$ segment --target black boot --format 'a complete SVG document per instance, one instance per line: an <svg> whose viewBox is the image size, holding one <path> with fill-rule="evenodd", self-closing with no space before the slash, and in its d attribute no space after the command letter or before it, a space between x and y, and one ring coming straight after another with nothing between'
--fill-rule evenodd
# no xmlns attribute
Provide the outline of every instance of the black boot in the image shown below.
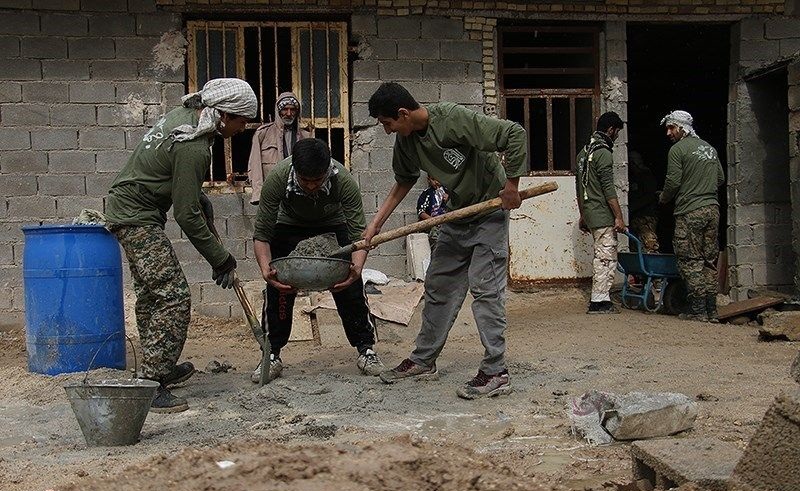
<svg viewBox="0 0 800 491"><path fill-rule="evenodd" d="M159 381L164 387L167 387L181 383L189 379L195 372L195 366L190 362L185 362L177 365L165 376Z"/></svg>
<svg viewBox="0 0 800 491"><path fill-rule="evenodd" d="M683 320L707 321L705 299L704 297L690 295L688 298L689 302L689 307L688 312L680 314L679 318Z"/></svg>
<svg viewBox="0 0 800 491"><path fill-rule="evenodd" d="M717 308L716 294L707 294L705 297L705 310L708 322L715 323L719 323Z"/></svg>
<svg viewBox="0 0 800 491"><path fill-rule="evenodd" d="M175 413L184 411L188 409L188 405L186 400L172 394L167 388L162 385L160 385L157 390L156 395L152 401L150 411L157 413Z"/></svg>

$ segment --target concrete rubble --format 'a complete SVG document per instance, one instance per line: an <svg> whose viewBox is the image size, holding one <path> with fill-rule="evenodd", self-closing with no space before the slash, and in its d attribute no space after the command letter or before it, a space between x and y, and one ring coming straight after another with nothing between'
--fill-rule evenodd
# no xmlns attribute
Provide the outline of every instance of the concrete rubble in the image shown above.
<svg viewBox="0 0 800 491"><path fill-rule="evenodd" d="M572 401L570 415L574 431L593 444L607 444L615 440L637 440L671 435L684 431L693 427L698 411L698 405L686 395L674 393L658 393L632 392L621 395L596 391L591 391Z"/></svg>
<svg viewBox="0 0 800 491"><path fill-rule="evenodd" d="M758 429L749 443L733 472L729 489L731 491L797 491L800 487L800 388L778 396L766 413Z"/></svg>
<svg viewBox="0 0 800 491"><path fill-rule="evenodd" d="M698 405L688 397L682 394L672 393L655 393L632 392L619 397L615 408L605 412L603 416L603 425L615 440L634 440L651 438L675 434L692 428L698 413Z"/></svg>
<svg viewBox="0 0 800 491"><path fill-rule="evenodd" d="M759 316L759 333L762 337L775 338L785 338L790 341L800 341L800 311L767 311Z"/></svg>

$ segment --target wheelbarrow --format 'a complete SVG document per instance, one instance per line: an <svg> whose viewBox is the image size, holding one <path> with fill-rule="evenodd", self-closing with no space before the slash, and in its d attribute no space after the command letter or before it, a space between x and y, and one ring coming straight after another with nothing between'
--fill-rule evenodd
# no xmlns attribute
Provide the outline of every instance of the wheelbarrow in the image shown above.
<svg viewBox="0 0 800 491"><path fill-rule="evenodd" d="M672 254L645 253L641 241L634 235L626 230L625 234L636 246L637 252L619 252L617 269L625 275L622 290L622 306L631 309L642 309L648 312L658 312L675 315L686 310L687 302L687 292L685 284L681 278L677 266L676 256ZM632 276L640 277L644 281L641 286L635 286L630 283Z"/></svg>

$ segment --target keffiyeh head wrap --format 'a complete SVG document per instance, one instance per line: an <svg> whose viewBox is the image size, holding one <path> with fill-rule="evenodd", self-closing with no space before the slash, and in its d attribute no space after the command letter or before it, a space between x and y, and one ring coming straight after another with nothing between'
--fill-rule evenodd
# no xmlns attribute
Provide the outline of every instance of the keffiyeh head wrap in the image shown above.
<svg viewBox="0 0 800 491"><path fill-rule="evenodd" d="M277 110L280 111L288 105L293 105L297 108L300 108L300 103L294 95L290 93L283 93L276 103Z"/></svg>
<svg viewBox="0 0 800 491"><path fill-rule="evenodd" d="M170 134L171 139L178 142L192 140L216 131L222 112L252 119L257 115L257 109L258 105L256 95L248 83L240 79L234 78L221 78L208 81L199 92L191 93L182 97L183 106L189 108L202 109L199 119L198 125L194 127L188 124L177 126Z"/></svg>
<svg viewBox="0 0 800 491"><path fill-rule="evenodd" d="M675 110L666 115L660 122L661 125L673 125L682 128L685 132L687 136L691 136L698 137L693 127L693 118L690 113L680 110Z"/></svg>

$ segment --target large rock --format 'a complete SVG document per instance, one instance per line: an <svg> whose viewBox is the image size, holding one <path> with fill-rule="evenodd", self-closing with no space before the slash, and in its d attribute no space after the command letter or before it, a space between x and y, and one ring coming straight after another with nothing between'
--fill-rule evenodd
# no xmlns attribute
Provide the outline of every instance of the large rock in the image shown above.
<svg viewBox="0 0 800 491"><path fill-rule="evenodd" d="M729 489L733 491L797 491L800 487L800 390L796 390L779 395L767 411L759 427L744 452L734 470Z"/></svg>
<svg viewBox="0 0 800 491"><path fill-rule="evenodd" d="M769 311L760 315L760 321L764 324L759 327L759 331L762 336L771 337L781 337L785 336L789 341L800 341L800 311Z"/></svg>
<svg viewBox="0 0 800 491"><path fill-rule="evenodd" d="M686 430L693 427L698 411L698 405L686 395L674 393L653 393L631 392L620 396L615 401L614 408L603 413L603 427L617 440L631 440L644 439L670 435Z"/></svg>

